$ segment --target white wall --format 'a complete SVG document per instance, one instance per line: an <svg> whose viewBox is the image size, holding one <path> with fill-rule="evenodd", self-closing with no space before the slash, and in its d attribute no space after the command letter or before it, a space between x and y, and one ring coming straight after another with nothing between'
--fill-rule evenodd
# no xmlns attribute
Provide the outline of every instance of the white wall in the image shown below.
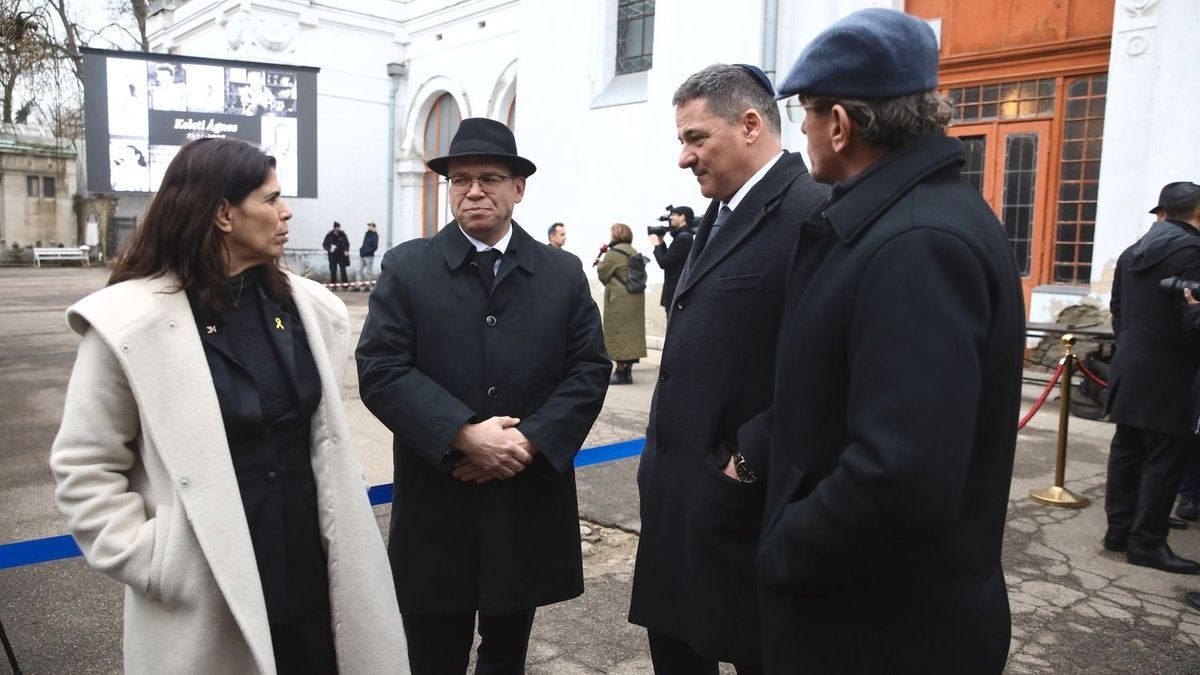
<svg viewBox="0 0 1200 675"><path fill-rule="evenodd" d="M1174 181L1200 181L1200 168L1195 157L1200 146L1200 125L1195 123L1195 111L1200 108L1200 62L1195 47L1194 27L1200 24L1200 2L1168 0L1156 3L1117 2L1115 7L1112 50L1110 60L1092 273L1093 292L1106 305L1117 257L1150 227L1155 218L1146 211L1156 203L1161 186Z"/></svg>

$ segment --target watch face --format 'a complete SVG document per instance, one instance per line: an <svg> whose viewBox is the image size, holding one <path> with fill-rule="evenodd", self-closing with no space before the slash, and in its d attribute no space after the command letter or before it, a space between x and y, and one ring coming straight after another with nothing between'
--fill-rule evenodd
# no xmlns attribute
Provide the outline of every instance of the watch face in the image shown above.
<svg viewBox="0 0 1200 675"><path fill-rule="evenodd" d="M750 483L755 481L757 477L755 473L746 464L744 458L740 458L735 464L735 470L738 477L742 482Z"/></svg>

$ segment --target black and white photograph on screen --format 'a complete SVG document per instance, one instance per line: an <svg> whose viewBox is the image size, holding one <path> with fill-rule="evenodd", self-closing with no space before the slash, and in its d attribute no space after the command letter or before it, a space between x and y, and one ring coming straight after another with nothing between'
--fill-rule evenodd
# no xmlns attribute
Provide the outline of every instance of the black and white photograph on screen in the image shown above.
<svg viewBox="0 0 1200 675"><path fill-rule="evenodd" d="M161 184L166 170L169 164L178 152L181 146L175 145L149 145L149 178L151 189L156 191Z"/></svg>
<svg viewBox="0 0 1200 675"><path fill-rule="evenodd" d="M107 85L108 131L111 136L148 137L147 107L147 87L146 62L142 60L124 59L113 59L107 60L106 69Z"/></svg>
<svg viewBox="0 0 1200 675"><path fill-rule="evenodd" d="M110 185L113 191L150 192L150 182L151 184L148 153L148 145L146 139L122 139L112 138L109 145Z"/></svg>
<svg viewBox="0 0 1200 675"><path fill-rule="evenodd" d="M237 68L229 68L225 112L229 114L237 114L249 116L259 116L270 112L274 109L275 97L271 90L266 87L264 70Z"/></svg>
<svg viewBox="0 0 1200 675"><path fill-rule="evenodd" d="M188 63L182 65L184 71L187 91L186 109L190 112L223 113L225 104L225 68L221 66Z"/></svg>
<svg viewBox="0 0 1200 675"><path fill-rule="evenodd" d="M261 117L261 149L276 159L276 174L281 186L282 194L289 197L298 195L298 181L297 143L297 119L289 117Z"/></svg>
<svg viewBox="0 0 1200 675"><path fill-rule="evenodd" d="M187 89L186 74L181 64L173 64L165 62L148 62L148 80L150 109L164 111L187 111Z"/></svg>
<svg viewBox="0 0 1200 675"><path fill-rule="evenodd" d="M292 116L296 115L296 86L297 76L295 72L277 71L266 71L266 86L272 93L275 99L270 114Z"/></svg>

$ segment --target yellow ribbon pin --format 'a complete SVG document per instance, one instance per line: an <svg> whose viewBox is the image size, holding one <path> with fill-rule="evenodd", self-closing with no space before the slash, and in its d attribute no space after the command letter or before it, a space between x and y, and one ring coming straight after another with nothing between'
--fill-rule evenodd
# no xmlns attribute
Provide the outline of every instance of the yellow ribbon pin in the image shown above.
<svg viewBox="0 0 1200 675"><path fill-rule="evenodd" d="M280 317L275 317L275 328L281 331L285 329L284 325Z"/></svg>

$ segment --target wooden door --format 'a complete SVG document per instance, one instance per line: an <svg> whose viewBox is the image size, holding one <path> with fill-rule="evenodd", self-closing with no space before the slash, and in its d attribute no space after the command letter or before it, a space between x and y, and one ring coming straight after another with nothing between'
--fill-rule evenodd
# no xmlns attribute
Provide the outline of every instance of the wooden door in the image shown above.
<svg viewBox="0 0 1200 675"><path fill-rule="evenodd" d="M1050 281L1050 253L1052 237L1047 221L1047 203L1050 172L1050 120L961 125L950 128L948 133L962 140L967 157L963 178L976 187L1001 221L1011 245L1021 275L1027 309L1032 288Z"/></svg>

